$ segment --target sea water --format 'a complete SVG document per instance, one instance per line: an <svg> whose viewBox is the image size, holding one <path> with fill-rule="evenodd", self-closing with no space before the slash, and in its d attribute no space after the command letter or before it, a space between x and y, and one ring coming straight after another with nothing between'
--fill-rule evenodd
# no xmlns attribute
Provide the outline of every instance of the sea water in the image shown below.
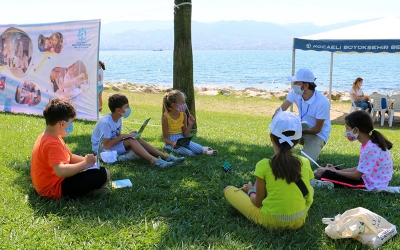
<svg viewBox="0 0 400 250"><path fill-rule="evenodd" d="M237 90L251 87L268 90L280 90L290 88L290 83L286 78L292 74L292 50L194 50L193 55L193 75L195 87L231 87ZM362 88L364 92L369 94L375 91L387 94L394 89L400 88L400 55L394 54L333 54L332 90L343 91L348 91L357 77L362 77L364 81ZM99 58L107 64L103 75L106 82L126 82L142 84L168 85L173 86L173 50L155 51L142 51L100 51ZM314 73L318 90L329 90L331 53L327 52L304 51L296 50L295 63L295 71L301 68L308 68Z"/></svg>

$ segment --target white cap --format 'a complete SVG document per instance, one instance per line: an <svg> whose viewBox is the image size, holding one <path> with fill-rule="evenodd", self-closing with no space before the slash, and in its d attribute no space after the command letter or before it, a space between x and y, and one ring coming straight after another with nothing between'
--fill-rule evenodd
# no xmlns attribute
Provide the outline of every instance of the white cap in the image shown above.
<svg viewBox="0 0 400 250"><path fill-rule="evenodd" d="M302 127L301 122L299 117L293 113L288 111L281 111L281 108L275 115L272 120L272 122L269 127L270 127L270 132L274 135L278 137L280 143L285 142L287 142L290 146L294 146L292 140L296 140L301 138L302 136ZM295 131L294 135L290 136L288 136L282 135L284 134L282 133L287 131Z"/></svg>
<svg viewBox="0 0 400 250"><path fill-rule="evenodd" d="M310 70L306 69L299 69L295 76L291 76L287 77L288 80L292 82L296 82L297 81L301 82L305 82L314 83L315 82L315 78L313 73Z"/></svg>

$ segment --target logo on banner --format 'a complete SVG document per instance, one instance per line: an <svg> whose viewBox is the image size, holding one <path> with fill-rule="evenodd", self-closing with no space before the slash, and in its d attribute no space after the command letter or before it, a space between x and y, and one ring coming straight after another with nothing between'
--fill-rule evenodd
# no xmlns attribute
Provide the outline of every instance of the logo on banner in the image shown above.
<svg viewBox="0 0 400 250"><path fill-rule="evenodd" d="M82 28L79 30L78 31L78 38L80 41L84 41L86 38L86 29Z"/></svg>
<svg viewBox="0 0 400 250"><path fill-rule="evenodd" d="M82 28L77 31L77 40L76 42L72 44L73 48L77 50L78 51L84 51L88 49L91 45L88 40L87 37L87 30L84 28Z"/></svg>
<svg viewBox="0 0 400 250"><path fill-rule="evenodd" d="M311 48L311 44L309 42L307 45L306 43L306 48L309 49Z"/></svg>

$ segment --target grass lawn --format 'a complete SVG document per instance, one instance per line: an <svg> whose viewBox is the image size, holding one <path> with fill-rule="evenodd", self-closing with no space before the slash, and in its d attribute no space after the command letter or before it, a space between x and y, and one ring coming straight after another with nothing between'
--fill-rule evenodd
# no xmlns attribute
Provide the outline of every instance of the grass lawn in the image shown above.
<svg viewBox="0 0 400 250"><path fill-rule="evenodd" d="M269 158L273 153L269 137L270 111L275 109L283 102L277 99L267 100L256 98L237 98L233 96L204 96L196 95L197 132L193 140L205 146L209 146L220 151L217 157L207 156L187 157L185 162L165 170L154 168L143 160L111 164L106 166L110 171L112 180L128 178L133 182L133 188L111 189L110 195L88 197L76 200L48 200L40 198L33 189L29 174L31 151L37 136L44 130L45 122L42 116L0 113L0 171L2 175L0 181L0 249L369 249L354 239L331 240L324 232L326 226L320 220L325 217L333 217L349 209L361 206L379 214L395 225L400 225L400 196L394 194L374 193L355 190L341 189L329 190L316 187L314 201L305 224L301 229L293 231L272 231L256 225L246 219L225 201L222 192L227 185L241 186L250 180L254 181L253 173L256 163L263 158ZM123 132L138 128L147 117L152 118L141 137L162 150L161 124L162 94L129 93L128 96L132 110L131 116L123 121ZM345 163L345 167L354 167L358 163L359 142L350 143L343 135L344 124L333 123L330 139L320 155L319 164L324 165L329 162L334 164ZM65 139L72 152L82 154L91 153L90 136L96 121L75 120L73 133ZM391 152L394 163L394 176L390 186L400 186L399 159L399 124L389 129L387 123L382 127L375 123L376 127L395 144ZM380 249L400 249L400 242L394 237ZM108 114L107 97L114 92L106 91L104 95L105 104L101 115ZM226 173L222 170L222 164L227 161L233 166L232 172ZM350 104L332 103L332 108L348 110Z"/></svg>

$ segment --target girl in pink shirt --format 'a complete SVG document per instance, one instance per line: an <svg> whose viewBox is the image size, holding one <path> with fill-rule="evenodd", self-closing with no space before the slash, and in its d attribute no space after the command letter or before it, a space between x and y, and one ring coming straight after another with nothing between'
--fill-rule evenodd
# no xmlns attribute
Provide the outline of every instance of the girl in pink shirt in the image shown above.
<svg viewBox="0 0 400 250"><path fill-rule="evenodd" d="M360 156L358 166L353 168L343 169L335 168L332 164L328 164L324 167L317 170L316 176L320 176L321 180L333 182L335 186L344 186L358 188L365 188L369 190L388 187L389 183L392 178L393 166L392 158L389 150L391 149L393 144L382 134L373 128L373 123L371 117L367 112L360 110L351 113L345 117L345 122L346 130L344 134L347 139L351 142L358 140L361 143L360 148Z"/></svg>

